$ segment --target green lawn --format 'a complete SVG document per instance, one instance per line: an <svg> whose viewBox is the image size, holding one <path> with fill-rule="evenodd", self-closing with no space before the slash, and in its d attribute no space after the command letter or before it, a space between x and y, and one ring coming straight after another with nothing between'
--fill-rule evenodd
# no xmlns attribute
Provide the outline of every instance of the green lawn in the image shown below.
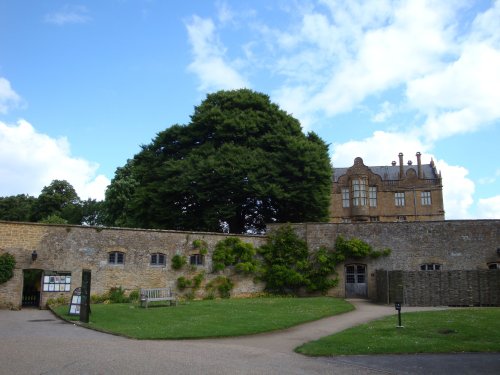
<svg viewBox="0 0 500 375"><path fill-rule="evenodd" d="M468 309L454 309L439 311L412 313L402 313L402 324L405 328L397 328L397 315L391 316L352 328L328 337L302 345L296 351L303 354L314 356L347 355L364 354L413 353L482 352L500 352L500 308L472 308Z"/></svg>
<svg viewBox="0 0 500 375"><path fill-rule="evenodd" d="M145 309L133 304L99 304L91 305L91 312L89 326L96 329L119 334L138 339L176 339L236 336L252 334L282 329L307 322L353 310L353 306L344 300L326 297L310 298L270 298L240 299L230 299L195 301L173 307L152 307ZM68 306L59 306L53 310L65 319L76 319L67 315Z"/></svg>

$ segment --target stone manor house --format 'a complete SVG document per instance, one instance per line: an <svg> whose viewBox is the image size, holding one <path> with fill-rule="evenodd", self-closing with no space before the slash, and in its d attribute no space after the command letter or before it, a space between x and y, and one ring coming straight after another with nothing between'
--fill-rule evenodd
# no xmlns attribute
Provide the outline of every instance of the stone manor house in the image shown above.
<svg viewBox="0 0 500 375"><path fill-rule="evenodd" d="M418 153L416 169L412 164L403 165L401 153L399 166L379 167L366 167L358 157L351 168L336 168L333 183L331 223L309 223L291 224L297 234L306 241L311 252L321 247L333 248L337 236L362 239L376 249L391 248L390 256L376 258L348 259L337 267L339 284L328 293L332 296L366 298L382 303L402 302L407 305L500 306L500 220L444 220L441 177L433 163L422 165ZM220 275L212 271L212 254L218 241L234 235L218 233L188 232L8 222L0 222L0 254L7 252L15 256L16 262L13 278L0 285L0 308L18 309L31 305L44 307L49 299L62 296L69 299L73 290L81 285L82 269L90 269L92 277L91 294L106 293L112 287L122 287L128 292L141 288L169 287L180 294L185 292L177 289L177 279L182 276L190 278L204 270L205 277L201 288L196 291L196 296L202 298L206 292L203 286ZM231 296L240 296L262 291L265 286L250 277L231 274L234 285ZM258 247L266 243L266 236L237 235L244 241ZM189 264L180 270L173 269L171 261L176 254L185 255ZM196 240L203 240L209 250L203 254L195 245ZM267 231L273 231L279 224L270 224Z"/></svg>
<svg viewBox="0 0 500 375"><path fill-rule="evenodd" d="M422 164L420 151L416 155L417 163L416 167L411 160L404 166L403 161L403 154L399 153L399 166L394 160L390 166L366 166L361 158L357 157L350 168L334 168L330 212L330 222L338 223L363 222L428 221L444 220L444 213L441 175L437 170L433 160L428 164Z"/></svg>

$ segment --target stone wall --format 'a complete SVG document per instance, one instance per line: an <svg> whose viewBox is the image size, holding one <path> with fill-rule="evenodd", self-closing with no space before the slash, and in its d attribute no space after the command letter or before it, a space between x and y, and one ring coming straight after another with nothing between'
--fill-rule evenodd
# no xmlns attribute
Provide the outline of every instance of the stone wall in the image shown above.
<svg viewBox="0 0 500 375"><path fill-rule="evenodd" d="M211 274L212 264L211 255L216 243L230 235L212 233L102 228L76 226L46 225L27 223L0 222L0 253L9 252L16 257L16 266L13 278L0 286L0 308L20 308L23 285L23 270L40 269L46 272L54 271L71 273L71 290L80 286L82 269L90 269L92 273L92 294L102 294L111 288L120 286L129 291L143 287L176 287L177 277L191 277L201 271L206 273L205 282L218 275ZM171 268L171 259L175 254L188 255L200 252L192 246L195 239L204 240L208 245L208 253L204 259L204 264L199 266L186 265L179 272ZM244 294L262 290L262 285L243 278L238 278L232 294ZM125 261L123 265L108 264L108 253L118 251L125 254ZM166 266L151 266L150 261L152 253L162 253L166 255ZM265 241L265 237L253 236L238 236L244 241L259 246ZM69 297L70 293L42 292L41 305L45 305L48 298L54 298L60 295ZM38 257L36 261L31 261L31 253L36 250Z"/></svg>
<svg viewBox="0 0 500 375"><path fill-rule="evenodd" d="M358 223L354 224L314 223L292 224L297 234L307 241L309 248L313 250L322 247L333 248L337 236L341 235L347 238L359 238L370 244L376 249L391 248L391 256L375 259L349 260L345 262L362 263L367 265L368 297L373 300L377 299L377 289L376 270L386 270L419 271L422 264L432 263L441 265L441 271L462 270L487 270L489 263L500 262L500 255L496 252L500 247L500 220L454 220L452 221L406 222L396 223ZM338 287L332 290L331 294L337 296L345 296L344 265L340 265L337 270L340 276ZM267 229L272 230L278 225L269 225Z"/></svg>
<svg viewBox="0 0 500 375"><path fill-rule="evenodd" d="M71 273L71 291L81 284L81 269L90 269L92 273L92 293L102 294L111 288L120 286L129 291L142 287L176 287L177 278L181 276L191 278L200 271L206 271L205 283L218 275L211 273L212 265L211 255L216 243L230 235L211 233L84 227L80 226L46 225L31 223L0 222L0 253L8 252L14 255L17 263L13 278L0 286L0 308L20 308L23 290L23 270L39 270ZM306 240L311 250L321 247L333 248L337 236L362 239L377 249L391 248L391 256L375 259L347 260L346 263L363 263L367 269L368 298L375 300L379 299L377 292L386 293L381 280L376 277L377 270L394 271L419 271L422 264L441 264L441 272L487 270L489 263L500 262L500 255L496 252L500 247L500 220L479 220L475 221L439 221L429 222L341 224L329 223L309 223L292 225L297 233ZM203 239L208 245L208 253L202 266L186 266L180 271L172 270L171 259L175 254L188 255L199 252L192 246L195 239ZM242 295L263 290L263 285L254 283L252 278L236 277L232 295ZM344 263L338 267L339 285L328 293L333 296L345 297ZM126 254L123 266L108 263L109 252L118 251ZM167 261L165 266L151 266L150 258L151 253L164 253ZM241 239L258 247L265 243L266 236L248 236L240 235ZM478 285L490 288L491 294L499 297L500 289L494 281L480 281ZM47 299L63 295L69 297L69 293L44 292L41 296L41 306L45 305ZM470 282L462 290L473 287L474 279L464 278ZM30 256L35 249L39 256L33 263ZM417 288L422 279L414 278L413 285ZM268 225L268 231L276 228L278 224ZM428 299L416 299L429 304ZM441 290L445 290L441 280Z"/></svg>

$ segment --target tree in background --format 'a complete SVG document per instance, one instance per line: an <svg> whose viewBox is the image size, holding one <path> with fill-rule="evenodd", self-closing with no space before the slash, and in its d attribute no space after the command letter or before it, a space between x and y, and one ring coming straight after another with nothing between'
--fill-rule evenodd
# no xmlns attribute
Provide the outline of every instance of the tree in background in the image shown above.
<svg viewBox="0 0 500 375"><path fill-rule="evenodd" d="M23 194L14 196L0 197L0 220L13 221L29 221L32 214L32 210L37 198Z"/></svg>
<svg viewBox="0 0 500 375"><path fill-rule="evenodd" d="M41 221L49 217L53 218L57 216L71 224L80 224L81 218L80 199L72 185L68 182L64 180L53 180L50 185L44 187L41 192L36 201L33 208L32 219L35 221Z"/></svg>
<svg viewBox="0 0 500 375"><path fill-rule="evenodd" d="M107 225L123 225L147 228L162 228L183 230L228 231L235 233L263 231L267 222L323 221L327 219L330 193L331 166L328 155L328 146L314 133L304 134L298 121L270 101L267 95L244 89L233 91L221 91L209 95L195 110L188 125L174 125L158 134L151 144L143 146L141 151L123 168L119 168L106 194Z"/></svg>
<svg viewBox="0 0 500 375"><path fill-rule="evenodd" d="M0 220L13 221L23 221L40 222L53 224L103 225L105 216L104 202L93 199L80 200L75 190L71 184L65 180L53 180L50 185L44 187L41 193L37 198L27 195L23 195L0 197Z"/></svg>

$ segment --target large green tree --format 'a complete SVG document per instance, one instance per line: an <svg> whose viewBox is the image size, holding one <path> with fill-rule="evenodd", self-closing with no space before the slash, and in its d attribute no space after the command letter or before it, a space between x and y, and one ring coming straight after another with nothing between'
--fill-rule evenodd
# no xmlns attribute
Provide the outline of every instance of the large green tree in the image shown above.
<svg viewBox="0 0 500 375"><path fill-rule="evenodd" d="M106 205L108 213L108 224L186 230L228 231L237 233L263 231L266 222L322 221L327 219L330 191L331 167L328 155L328 146L314 133L304 134L298 121L271 102L269 96L246 89L232 91L221 91L209 95L195 110L188 125L174 125L161 132L123 167L119 169L106 194Z"/></svg>
<svg viewBox="0 0 500 375"><path fill-rule="evenodd" d="M51 217L57 216L61 218L65 221L71 224L80 224L82 219L82 212L80 204L80 199L72 185L65 180L53 180L49 185L44 187L41 193L38 197L33 207L32 216L32 221L41 221Z"/></svg>
<svg viewBox="0 0 500 375"><path fill-rule="evenodd" d="M14 196L0 197L0 220L15 221L29 221L32 214L32 210L34 205L36 201L36 198L28 195L22 194Z"/></svg>

